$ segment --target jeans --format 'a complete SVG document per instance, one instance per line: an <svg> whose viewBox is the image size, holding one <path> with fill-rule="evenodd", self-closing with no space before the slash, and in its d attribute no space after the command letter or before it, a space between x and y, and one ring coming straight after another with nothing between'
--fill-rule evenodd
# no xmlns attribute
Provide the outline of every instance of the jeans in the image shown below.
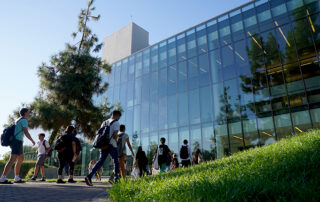
<svg viewBox="0 0 320 202"><path fill-rule="evenodd" d="M115 177L118 178L119 174L119 166L118 153L117 148L112 147L114 146L109 145L108 149L100 151L100 157L98 161L94 166L91 171L88 175L89 178L92 178L93 176L103 165L108 155L109 154L110 154L113 160L114 165Z"/></svg>

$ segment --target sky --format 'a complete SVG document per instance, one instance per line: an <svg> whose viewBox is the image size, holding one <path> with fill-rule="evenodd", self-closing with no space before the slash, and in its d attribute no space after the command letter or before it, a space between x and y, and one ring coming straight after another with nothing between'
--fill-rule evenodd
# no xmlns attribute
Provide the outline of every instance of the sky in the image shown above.
<svg viewBox="0 0 320 202"><path fill-rule="evenodd" d="M9 0L11 1L0 0L1 5L0 22L0 131L3 132L3 125L7 123L9 115L23 103L31 103L38 92L39 88L39 80L37 76L37 68L44 62L48 62L51 56L63 50L66 42L77 43L72 40L71 33L77 30L78 17L81 8L85 8L88 0ZM151 45L180 32L250 1L251 0L96 0L94 4L96 8L95 14L100 14L102 18L97 22L92 22L88 25L101 41L107 36L125 26L131 22L131 15L134 22L149 32L149 43ZM4 153L9 151L9 148L0 146L0 159ZM32 136L35 140L41 129L35 131L31 131ZM31 145L30 141L25 138L24 145Z"/></svg>

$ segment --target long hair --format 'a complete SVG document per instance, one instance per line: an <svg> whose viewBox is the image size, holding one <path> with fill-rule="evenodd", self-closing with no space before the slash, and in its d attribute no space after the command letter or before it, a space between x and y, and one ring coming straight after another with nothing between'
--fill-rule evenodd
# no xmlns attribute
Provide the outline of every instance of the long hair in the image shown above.
<svg viewBox="0 0 320 202"><path fill-rule="evenodd" d="M66 127L68 128L65 129L65 133L69 134L73 132L75 130L74 126L70 125Z"/></svg>

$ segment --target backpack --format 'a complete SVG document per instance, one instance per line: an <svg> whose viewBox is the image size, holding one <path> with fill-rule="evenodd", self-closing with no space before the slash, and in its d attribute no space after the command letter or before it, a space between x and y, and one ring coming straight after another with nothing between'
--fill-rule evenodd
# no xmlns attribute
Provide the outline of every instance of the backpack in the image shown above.
<svg viewBox="0 0 320 202"><path fill-rule="evenodd" d="M48 158L50 158L52 155L52 149L51 149L46 156ZM46 152L48 148L47 148L45 144L46 140L43 141L43 147L44 145Z"/></svg>
<svg viewBox="0 0 320 202"><path fill-rule="evenodd" d="M60 136L57 140L54 148L57 152L61 152L65 150L66 148L66 143L65 141L66 135L64 135Z"/></svg>
<svg viewBox="0 0 320 202"><path fill-rule="evenodd" d="M125 144L125 139L122 137L124 137L124 133L121 133L118 138L117 143L118 154L119 158L123 155Z"/></svg>
<svg viewBox="0 0 320 202"><path fill-rule="evenodd" d="M4 146L11 146L12 143L15 137L14 132L15 132L15 128L16 124L12 124L12 125L4 129L2 134L1 135L1 145ZM17 121L19 121L24 118L22 118Z"/></svg>
<svg viewBox="0 0 320 202"><path fill-rule="evenodd" d="M104 149L109 145L110 141L110 140L113 136L113 133L111 137L110 136L110 126L117 120L113 120L111 123L107 124L106 125L106 121L100 129L99 129L97 134L96 135L95 139L93 143L93 147L97 149Z"/></svg>
<svg viewBox="0 0 320 202"><path fill-rule="evenodd" d="M183 159L187 159L189 157L188 146L185 146L183 145L180 150L180 158Z"/></svg>

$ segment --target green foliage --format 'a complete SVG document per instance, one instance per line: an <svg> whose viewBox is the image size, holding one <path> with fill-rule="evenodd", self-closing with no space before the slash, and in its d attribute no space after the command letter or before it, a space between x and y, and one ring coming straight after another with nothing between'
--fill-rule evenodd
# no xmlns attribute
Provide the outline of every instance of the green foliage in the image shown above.
<svg viewBox="0 0 320 202"><path fill-rule="evenodd" d="M38 76L40 80L40 89L39 94L31 104L25 106L32 110L31 116L29 120L30 129L39 127L52 133L48 142L52 143L57 136L62 133L65 128L71 124L75 125L79 133L83 133L87 138L92 139L96 131L100 126L102 121L107 118L107 114L113 106L105 100L105 104L97 105L94 100L99 96L103 96L109 85L103 81L102 73L110 73L111 67L92 53L100 51L102 44L98 42L97 36L89 29L88 24L91 20L95 21L99 20L100 15L95 16L92 12L96 9L93 6L93 0L89 0L88 5L86 9L82 9L78 17L79 20L77 32L72 33L73 39L79 41L74 44L67 44L65 50L53 55L48 65L44 63L38 67ZM11 123L18 115L17 109L10 118Z"/></svg>
<svg viewBox="0 0 320 202"><path fill-rule="evenodd" d="M178 169L169 173L159 175L141 179L123 181L113 186L109 193L113 201L223 201L319 201L320 173L319 174L320 162L320 131L312 131L307 133L280 141L273 144L259 148L247 150L222 159L205 163L186 169Z"/></svg>

